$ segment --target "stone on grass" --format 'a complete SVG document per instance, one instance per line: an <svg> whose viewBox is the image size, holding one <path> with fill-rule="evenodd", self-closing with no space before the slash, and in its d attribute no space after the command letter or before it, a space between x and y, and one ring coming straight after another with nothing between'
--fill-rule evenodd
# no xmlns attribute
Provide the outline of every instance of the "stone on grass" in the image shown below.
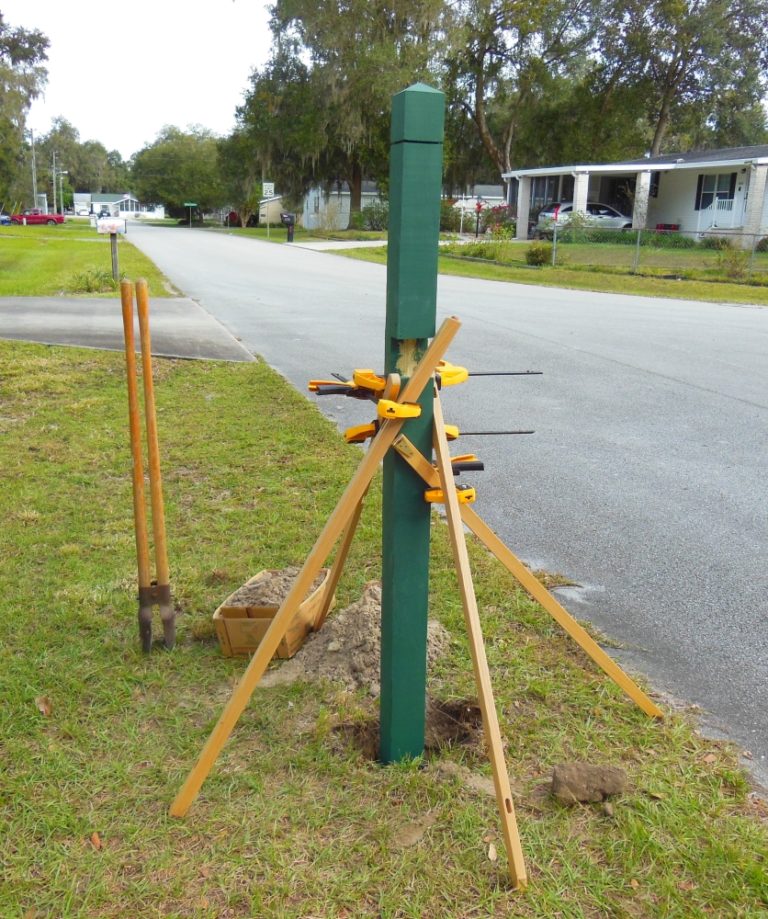
<svg viewBox="0 0 768 919"><path fill-rule="evenodd" d="M551 792L563 804L570 804L592 802L601 802L611 795L619 794L625 790L627 782L625 770L615 766L598 766L587 763L568 763L555 766L553 770Z"/></svg>

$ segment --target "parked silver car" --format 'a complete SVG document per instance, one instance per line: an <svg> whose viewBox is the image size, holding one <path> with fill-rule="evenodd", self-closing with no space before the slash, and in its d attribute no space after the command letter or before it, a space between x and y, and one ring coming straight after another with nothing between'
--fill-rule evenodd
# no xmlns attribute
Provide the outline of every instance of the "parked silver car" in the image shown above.
<svg viewBox="0 0 768 919"><path fill-rule="evenodd" d="M583 216L583 224L591 228L618 230L630 229L632 225L632 219L610 206L601 203L589 202L586 206L586 212ZM562 202L549 204L539 212L537 221L533 233L534 237L552 237L555 225L560 229L569 225L573 211L573 202Z"/></svg>

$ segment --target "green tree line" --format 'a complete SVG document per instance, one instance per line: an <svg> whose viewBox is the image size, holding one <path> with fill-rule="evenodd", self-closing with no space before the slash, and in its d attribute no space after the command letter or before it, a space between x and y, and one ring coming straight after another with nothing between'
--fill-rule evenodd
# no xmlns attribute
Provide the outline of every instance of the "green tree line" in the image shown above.
<svg viewBox="0 0 768 919"><path fill-rule="evenodd" d="M445 192L458 194L479 181L498 183L502 172L515 168L573 162L605 162L644 154L768 142L764 104L768 66L768 0L274 0L271 11L272 49L267 63L252 70L232 135L219 139L200 126L183 130L169 126L127 163L95 141L81 143L74 126L59 118L38 146L43 181L54 149L67 170L71 191L128 188L145 200L161 202L182 214L184 200L196 200L203 209L229 205L245 220L257 209L262 180L269 179L295 205L310 186L350 186L353 210L359 209L364 178L387 187L390 96L411 83L425 81L446 91ZM0 139L0 200L6 200L29 172L30 143L23 120L29 105L44 85L47 40L42 33L10 28L0 15Z"/></svg>

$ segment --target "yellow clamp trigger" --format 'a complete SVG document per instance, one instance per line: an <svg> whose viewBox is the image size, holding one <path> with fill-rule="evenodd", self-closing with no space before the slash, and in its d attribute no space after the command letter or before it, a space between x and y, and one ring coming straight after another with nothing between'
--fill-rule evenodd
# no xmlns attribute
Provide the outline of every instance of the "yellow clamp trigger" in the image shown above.
<svg viewBox="0 0 768 919"><path fill-rule="evenodd" d="M376 434L377 430L377 422L365 424L351 427L346 430L344 434L344 438L347 443L361 443Z"/></svg>
<svg viewBox="0 0 768 919"><path fill-rule="evenodd" d="M308 390L311 392L317 392L319 386L331 385L334 386L345 386L352 388L353 384L349 381L331 380L319 380L315 379L308 382Z"/></svg>
<svg viewBox="0 0 768 919"><path fill-rule="evenodd" d="M386 384L386 379L378 375L371 369L355 369L353 373L353 381L355 386L378 393L383 392Z"/></svg>
<svg viewBox="0 0 768 919"><path fill-rule="evenodd" d="M438 364L436 371L440 376L442 387L456 385L464 382L468 379L469 375L467 368L458 365L454 365L447 361L441 360Z"/></svg>
<svg viewBox="0 0 768 919"><path fill-rule="evenodd" d="M419 417L421 413L421 405L414 403L401 403L386 399L380 399L377 403L377 410L379 417L387 419L406 419Z"/></svg>
<svg viewBox="0 0 768 919"><path fill-rule="evenodd" d="M457 486L456 491L459 504L466 504L473 503L476 498L476 492L475 488L467 486ZM445 503L445 496L441 488L435 488L431 489L427 489L424 494L424 499L429 503Z"/></svg>
<svg viewBox="0 0 768 919"><path fill-rule="evenodd" d="M450 441L454 440L458 438L460 434L458 426L454 425L445 424L444 428L447 440Z"/></svg>
<svg viewBox="0 0 768 919"><path fill-rule="evenodd" d="M451 457L451 463L468 462L474 462L478 460L478 457L474 454L464 454Z"/></svg>

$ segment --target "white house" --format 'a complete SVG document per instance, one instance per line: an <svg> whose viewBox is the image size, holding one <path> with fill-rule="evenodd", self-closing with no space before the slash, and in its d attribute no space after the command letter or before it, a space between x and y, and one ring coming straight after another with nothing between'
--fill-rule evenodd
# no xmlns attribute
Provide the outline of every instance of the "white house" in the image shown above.
<svg viewBox="0 0 768 919"><path fill-rule="evenodd" d="M326 230L345 229L349 227L351 197L348 183L337 183L335 190L327 191L319 187L314 187L309 190L304 198L301 222L305 229L322 229ZM373 182L362 181L361 207L364 208L369 204L380 199L378 188Z"/></svg>
<svg viewBox="0 0 768 919"><path fill-rule="evenodd" d="M97 214L106 209L111 217L127 218L136 217L162 219L165 215L165 210L162 205L152 206L142 205L135 196L129 193L73 193L75 215L84 212Z"/></svg>
<svg viewBox="0 0 768 919"><path fill-rule="evenodd" d="M603 202L632 215L633 228L672 229L692 235L703 233L741 234L742 244L750 249L755 239L768 234L768 145L752 146L653 156L607 164L578 164L509 171L502 176L507 180L511 204L517 203L517 239L527 239L529 222L545 204L560 201L574 201L574 211L585 211L588 201Z"/></svg>

